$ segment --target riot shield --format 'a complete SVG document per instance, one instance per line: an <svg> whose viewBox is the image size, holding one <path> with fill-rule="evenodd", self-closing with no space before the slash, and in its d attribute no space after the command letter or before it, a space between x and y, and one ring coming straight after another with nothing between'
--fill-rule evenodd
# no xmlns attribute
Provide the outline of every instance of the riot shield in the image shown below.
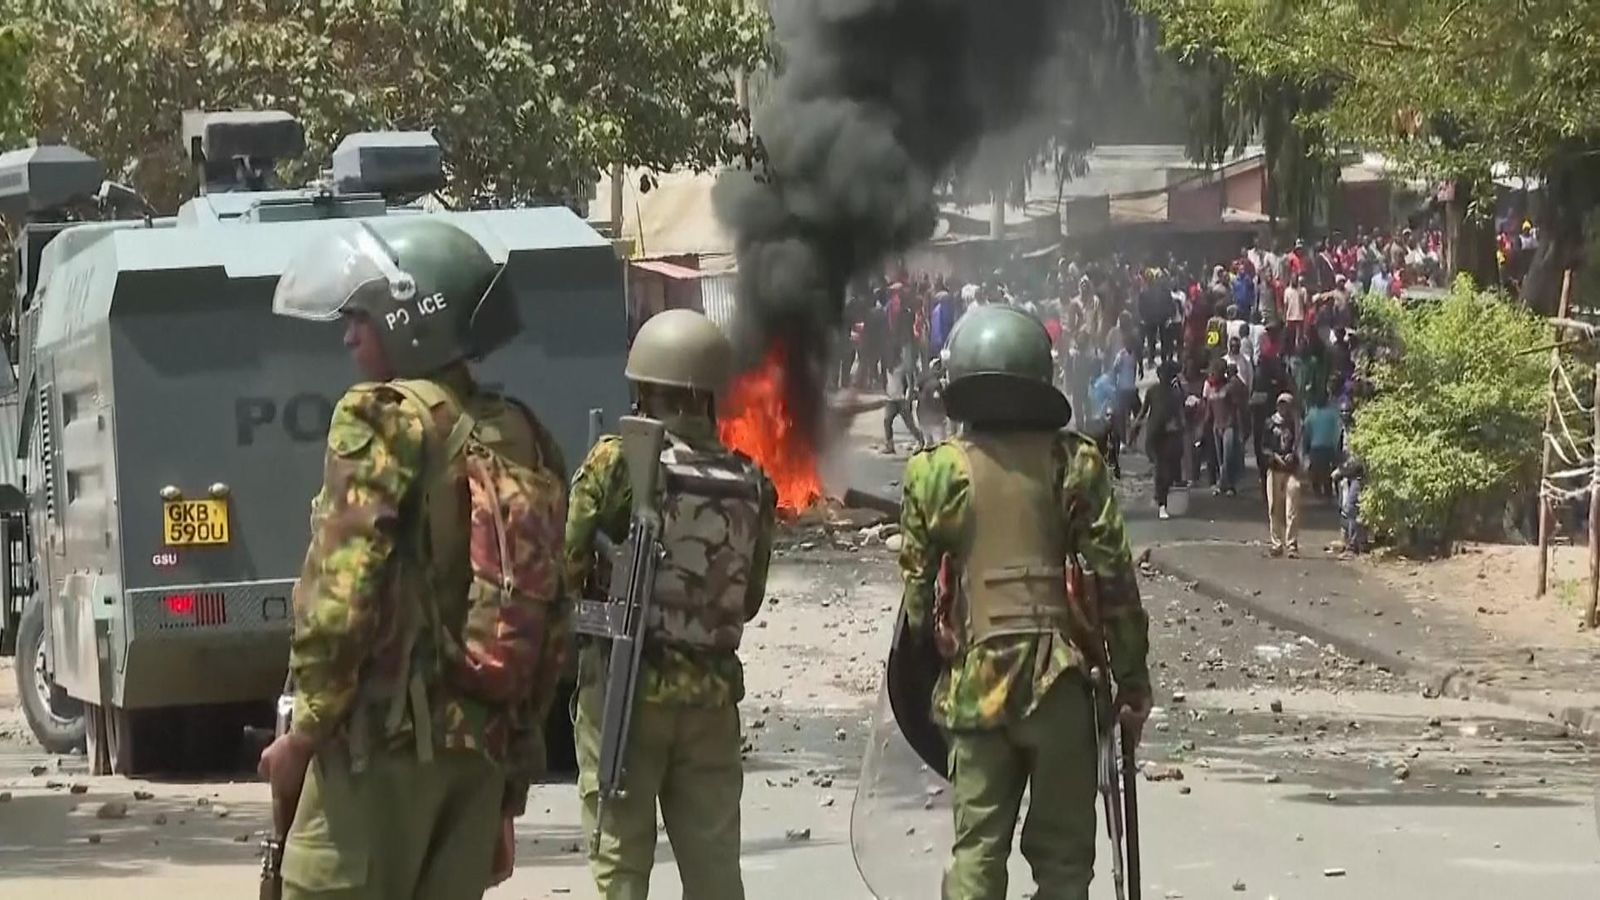
<svg viewBox="0 0 1600 900"><path fill-rule="evenodd" d="M942 773L927 765L908 741L896 722L889 677L885 671L851 815L851 844L858 872L876 900L927 900L940 896L942 875L954 835L948 788ZM931 690L923 696L931 700Z"/></svg>

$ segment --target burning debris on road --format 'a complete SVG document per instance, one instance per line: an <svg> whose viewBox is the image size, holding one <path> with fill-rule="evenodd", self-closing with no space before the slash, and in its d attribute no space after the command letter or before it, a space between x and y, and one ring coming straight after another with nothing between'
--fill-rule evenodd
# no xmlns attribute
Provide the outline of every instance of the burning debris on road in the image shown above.
<svg viewBox="0 0 1600 900"><path fill-rule="evenodd" d="M780 344L773 346L759 366L748 370L736 378L729 390L718 417L719 435L724 444L754 460L771 480L777 492L780 515L791 517L811 507L822 496L822 485L818 469L816 443L799 425L788 402L790 370L786 366L786 348Z"/></svg>
<svg viewBox="0 0 1600 900"><path fill-rule="evenodd" d="M783 62L770 96L753 123L763 151L759 171L729 171L720 178L714 197L719 216L734 234L740 271L735 341L746 368L763 368L776 354L787 375L782 387L788 418L814 449L822 439L825 364L842 315L846 283L880 261L929 237L937 222L934 187L974 153L982 137L1014 128L1035 107L1037 74L1058 47L1061 4L1046 0L807 0L774 9Z"/></svg>

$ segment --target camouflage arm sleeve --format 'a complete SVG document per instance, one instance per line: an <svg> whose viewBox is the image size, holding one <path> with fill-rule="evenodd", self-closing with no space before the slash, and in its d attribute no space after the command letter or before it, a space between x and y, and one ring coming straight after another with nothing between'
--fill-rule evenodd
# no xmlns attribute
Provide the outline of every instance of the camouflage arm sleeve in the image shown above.
<svg viewBox="0 0 1600 900"><path fill-rule="evenodd" d="M1063 491L1070 541L1082 559L1087 573L1096 577L1098 584L1099 614L1105 633L1112 671L1118 685L1138 689L1148 689L1148 618L1142 606L1125 526L1105 462L1091 442L1075 438L1066 444L1067 455L1063 480Z"/></svg>
<svg viewBox="0 0 1600 900"><path fill-rule="evenodd" d="M401 504L421 467L424 435L422 421L370 387L348 391L335 408L330 425L323 486L313 505L312 539L295 593L290 665L296 692L292 729L318 740L327 737L348 716L356 695L360 671L378 629L385 568L393 548Z"/></svg>
<svg viewBox="0 0 1600 900"><path fill-rule="evenodd" d="M753 552L745 601L746 622L752 620L759 611L765 596L776 524L776 489L766 477L762 476L757 540Z"/></svg>
<svg viewBox="0 0 1600 900"><path fill-rule="evenodd" d="M607 436L596 443L573 478L568 505L568 516L565 534L564 586L570 596L578 596L590 581L595 565L595 534L603 532L615 539L626 532L631 500L626 468L619 437Z"/></svg>
<svg viewBox="0 0 1600 900"><path fill-rule="evenodd" d="M902 603L910 628L917 633L927 633L942 557L955 546L967 502L969 479L958 451L947 444L915 455L907 463L902 479L901 528L902 541L899 562L904 588Z"/></svg>

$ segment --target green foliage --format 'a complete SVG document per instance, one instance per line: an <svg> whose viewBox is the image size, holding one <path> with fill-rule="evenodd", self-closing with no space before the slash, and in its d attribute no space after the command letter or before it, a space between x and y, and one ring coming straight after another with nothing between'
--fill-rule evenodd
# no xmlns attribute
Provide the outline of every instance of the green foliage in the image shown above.
<svg viewBox="0 0 1600 900"><path fill-rule="evenodd" d="M432 128L444 147L452 197L462 205L508 205L575 200L612 162L659 169L716 166L742 150L743 117L732 81L736 72L755 70L766 57L766 18L741 0L638 0L626 3L551 0L0 0L0 124L0 150L42 135L64 141L105 162L110 177L131 185L166 213L194 190L179 141L184 109L284 109L298 116L307 130L308 149L303 160L286 161L279 172L289 184L306 183L325 167L339 138L359 130ZM0 310L9 306L10 277L0 282ZM0 232L0 255L10 251Z"/></svg>
<svg viewBox="0 0 1600 900"><path fill-rule="evenodd" d="M20 132L25 118L25 77L29 44L26 33L16 24L0 24L0 146L4 146L8 138Z"/></svg>
<svg viewBox="0 0 1600 900"><path fill-rule="evenodd" d="M613 5L574 0L358 0L193 2L189 0L0 0L0 20L22 23L35 42L26 70L25 117L29 132L50 132L104 160L113 176L127 179L160 209L171 209L187 190L178 137L185 108L281 108L300 117L309 135L307 157L285 174L295 181L314 174L343 134L373 128L435 129L446 151L455 198L509 204L575 196L612 162L659 168L714 165L732 156L741 119L733 85L734 72L758 67L764 57L765 19L737 0L654 0Z"/></svg>
<svg viewBox="0 0 1600 900"><path fill-rule="evenodd" d="M1523 0L1511 6L1491 0L1134 0L1161 23L1166 48L1183 58L1225 60L1242 84L1264 81L1329 91L1325 106L1299 115L1301 128L1324 129L1331 141L1385 151L1420 172L1446 178L1486 178L1492 167L1503 162L1515 172L1541 174L1590 154L1600 134L1600 98L1594 61L1600 57L1600 4L1565 0Z"/></svg>
<svg viewBox="0 0 1600 900"><path fill-rule="evenodd" d="M1445 542L1466 532L1475 517L1502 508L1507 500L1537 483L1541 449L1541 421L1547 386L1546 356L1519 352L1549 341L1549 325L1496 293L1481 293L1462 277L1444 299L1405 308L1395 300L1370 298L1362 306L1363 329L1394 334L1398 352L1383 355L1373 372L1378 395L1359 409L1351 446L1366 462L1369 477L1363 496L1363 517L1373 528L1408 543Z"/></svg>

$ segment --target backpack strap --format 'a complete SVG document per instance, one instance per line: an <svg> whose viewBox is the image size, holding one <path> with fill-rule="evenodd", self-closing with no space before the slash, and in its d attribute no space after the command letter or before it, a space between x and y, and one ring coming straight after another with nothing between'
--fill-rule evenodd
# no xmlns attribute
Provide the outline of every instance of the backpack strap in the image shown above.
<svg viewBox="0 0 1600 900"><path fill-rule="evenodd" d="M459 528L462 508L449 476L452 461L463 452L477 424L457 397L437 382L421 379L391 380L388 385L419 412L424 428L424 461L419 498L429 524L417 548L419 558L425 565L432 562L433 552L449 529ZM431 710L427 696L427 683L423 676L423 651L418 649L418 628L405 635L405 655L411 659L405 688L391 696L385 724L388 734L398 729L409 706L418 757L424 763L432 761L433 745ZM432 636L432 660L436 673L444 673L443 645L447 637L435 603L426 599L419 601L421 615ZM433 410L442 404L455 417L449 432L443 435Z"/></svg>

